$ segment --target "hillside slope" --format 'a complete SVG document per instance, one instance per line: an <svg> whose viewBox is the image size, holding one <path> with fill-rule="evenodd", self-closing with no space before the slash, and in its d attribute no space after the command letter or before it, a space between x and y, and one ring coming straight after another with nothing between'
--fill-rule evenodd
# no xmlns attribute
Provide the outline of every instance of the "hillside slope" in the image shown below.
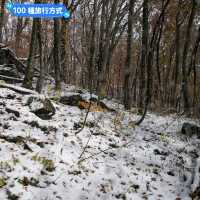
<svg viewBox="0 0 200 200"><path fill-rule="evenodd" d="M24 95L7 88L0 88L0 200L4 200L8 199L15 200L54 200L58 199L67 200L121 199L134 200L148 199L149 200L172 200L179 199L185 200L190 199L189 194L191 190L192 160L197 148L199 148L200 140L195 136L188 138L179 133L182 123L189 119L181 119L174 116L169 116L165 117L154 114L148 114L146 119L142 125L135 127L133 122L139 117L133 113L129 113L123 110L122 106L113 101L105 101L107 105L114 108L119 112L90 112L88 116L85 128L79 133L75 134L82 126L86 114L86 110L81 110L75 106L68 106L54 102L56 112L52 119L46 120L41 119L31 112L29 106L25 103L30 95ZM64 93L69 95L75 92L74 87L68 87ZM88 99L89 93L83 93L82 96Z"/></svg>

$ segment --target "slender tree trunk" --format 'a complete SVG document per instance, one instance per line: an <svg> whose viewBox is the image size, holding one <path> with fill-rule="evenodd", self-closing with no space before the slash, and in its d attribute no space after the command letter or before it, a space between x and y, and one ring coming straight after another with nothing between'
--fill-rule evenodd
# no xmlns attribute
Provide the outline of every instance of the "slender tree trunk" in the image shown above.
<svg viewBox="0 0 200 200"><path fill-rule="evenodd" d="M178 80L178 76L180 65L180 25L181 25L179 21L180 20L179 18L180 14L180 10L178 10L178 12L176 16L176 25L175 42L175 64L174 75L174 79L173 96L173 102L174 106L176 103L175 101L177 88ZM181 0L179 0L178 5L179 8L181 2L179 1Z"/></svg>
<svg viewBox="0 0 200 200"><path fill-rule="evenodd" d="M24 21L23 19L25 18L19 17L17 19L17 24L15 38L15 52L18 57L20 52L20 50L19 52L21 45L21 35L23 30L27 25L29 21L28 17L27 19L26 17ZM25 0L22 0L19 2L24 3Z"/></svg>
<svg viewBox="0 0 200 200"><path fill-rule="evenodd" d="M128 30L127 35L128 33L127 42L127 54L125 67L124 74L124 105L126 109L130 109L131 107L131 94L130 96L131 91L130 90L131 86L130 81L130 77L132 62L132 46L133 40L132 42L133 36L133 22L134 10L134 6L135 0L130 0L129 3L129 8L128 25Z"/></svg>
<svg viewBox="0 0 200 200"><path fill-rule="evenodd" d="M162 11L159 17L153 30L153 31L150 43L149 44L149 49L147 50L148 54L146 64L147 74L146 93L144 105L144 111L142 116L136 123L136 125L138 125L142 123L146 115L148 108L149 104L151 101L152 92L151 92L153 84L153 78L152 69L154 57L154 53L156 46L156 42L158 38L158 31L161 23L162 23L164 15L168 5L169 5L170 0L167 0L164 5L162 9ZM147 14L147 15L143 13L143 19L145 22L144 16L147 16L147 32L148 30L148 0L144 0L143 5L143 10L146 10ZM147 33L147 40L148 38L148 31ZM146 23L143 23L143 27L144 25Z"/></svg>
<svg viewBox="0 0 200 200"><path fill-rule="evenodd" d="M39 47L39 54L40 58L39 56L40 70L40 75L37 82L36 91L39 91L37 92L41 93L43 87L45 76L45 69L43 63L43 52L42 43L42 39L41 32L42 34L41 24L41 20L39 19L38 18L37 34L38 41Z"/></svg>
<svg viewBox="0 0 200 200"><path fill-rule="evenodd" d="M188 80L187 75L188 77L187 70L187 60L189 47L191 36L191 32L194 19L196 11L196 9L197 5L196 0L191 0L192 4L192 8L188 23L186 30L185 42L183 51L182 66L182 88L183 102L184 112L189 112L190 107L188 93Z"/></svg>
<svg viewBox="0 0 200 200"><path fill-rule="evenodd" d="M17 22L16 36L15 39L16 39L15 42L15 52L17 56L19 56L19 52L21 40L20 37L22 29L23 23L23 18L22 17L18 17Z"/></svg>
<svg viewBox="0 0 200 200"><path fill-rule="evenodd" d="M63 73L62 74L62 78L65 83L67 83L69 81L67 76L69 68L69 21L67 19L63 18L62 17L61 36L61 56L62 60L61 63L61 68ZM63 3L68 9L68 4L69 4L68 0L64 0Z"/></svg>
<svg viewBox="0 0 200 200"><path fill-rule="evenodd" d="M188 72L188 76L190 76L192 69L193 71L194 76L193 79L193 107L195 107L197 95L197 83L196 85L197 81L196 66L196 61L197 53L199 48L200 40L200 26L199 26L196 40L194 44L194 46L192 52L191 58L190 65Z"/></svg>
<svg viewBox="0 0 200 200"><path fill-rule="evenodd" d="M29 55L27 63L27 66L24 79L23 82L23 86L26 88L31 89L33 88L32 84L34 75L34 59L36 52L38 48L38 35L41 28L40 27L40 20L38 18L34 18L36 19L33 19L32 32L31 37L31 41L29 51ZM40 0L35 0L35 3L39 3L42 1Z"/></svg>
<svg viewBox="0 0 200 200"><path fill-rule="evenodd" d="M32 89L32 84L34 73L34 68L33 64L34 56L35 53L37 48L36 49L37 43L37 19L34 19L33 22L32 28L31 41L29 51L29 55L28 59L27 64L25 75L23 82L23 85L25 88Z"/></svg>
<svg viewBox="0 0 200 200"><path fill-rule="evenodd" d="M1 6L0 10L1 8L0 13L0 43L2 43L3 39L3 31L4 17L4 12L5 14L4 8L5 4L5 0L1 0Z"/></svg>
<svg viewBox="0 0 200 200"><path fill-rule="evenodd" d="M139 79L140 77L139 88L139 103L138 105L140 109L143 107L144 101L145 82L145 70L147 62L148 43L148 0L144 0L143 3L143 12L142 33L142 48L140 64L140 74Z"/></svg>
<svg viewBox="0 0 200 200"><path fill-rule="evenodd" d="M93 6L93 10L94 14L92 19L91 22L91 31L90 48L90 52L89 65L88 69L89 75L88 80L89 78L88 84L88 88L89 88L91 92L93 88L93 78L94 74L93 73L95 65L95 41L96 31L96 27L97 13L98 15L97 10L97 3L98 2L94 1Z"/></svg>
<svg viewBox="0 0 200 200"><path fill-rule="evenodd" d="M103 89L101 89L102 85L100 84L104 81L103 78L103 69L102 64L103 66L104 53L104 49L105 33L106 17L106 7L108 3L108 1L107 0L103 0L102 3L101 18L100 29L99 46L98 58L97 62L98 72L97 89L98 96L99 95L105 95L103 94L105 91L102 92Z"/></svg>
<svg viewBox="0 0 200 200"><path fill-rule="evenodd" d="M55 78L55 89L57 90L61 90L61 86L60 69L61 68L60 61L60 22L58 18L55 18L54 21L54 48L53 52L54 58L54 62ZM54 3L59 3L59 0L55 0Z"/></svg>

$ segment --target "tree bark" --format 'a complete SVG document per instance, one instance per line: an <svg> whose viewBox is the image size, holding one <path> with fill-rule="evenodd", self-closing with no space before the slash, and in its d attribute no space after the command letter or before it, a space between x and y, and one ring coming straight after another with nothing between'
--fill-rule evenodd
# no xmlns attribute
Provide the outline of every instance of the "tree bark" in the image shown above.
<svg viewBox="0 0 200 200"><path fill-rule="evenodd" d="M62 22L61 29L61 56L62 60L61 63L61 68L63 73L62 74L62 78L65 83L67 83L69 81L67 77L67 75L69 68L69 21L67 19L63 18L62 19L61 24ZM68 0L64 0L63 3L68 9Z"/></svg>
<svg viewBox="0 0 200 200"><path fill-rule="evenodd" d="M37 92L41 93L43 87L45 76L45 69L43 63L43 54L42 39L42 34L41 21L42 20L38 19L38 24L37 29L38 29L37 33L37 37L39 46L39 59L40 69L40 73L39 77L37 81L36 90Z"/></svg>
<svg viewBox="0 0 200 200"><path fill-rule="evenodd" d="M60 69L61 68L60 61L60 23L59 19L55 18L54 21L54 48L53 52L54 58L54 63L55 79L55 89L57 90L61 90L61 86ZM54 3L59 3L59 0L54 0Z"/></svg>
<svg viewBox="0 0 200 200"><path fill-rule="evenodd" d="M30 89L32 89L33 85L32 87L32 83L34 74L34 67L33 65L34 55L36 51L36 46L37 46L36 42L37 38L37 19L34 19L33 22L32 28L31 41L29 51L29 55L27 63L26 71L25 72L25 76L23 82L23 87Z"/></svg>
<svg viewBox="0 0 200 200"><path fill-rule="evenodd" d="M1 4L0 17L0 43L2 43L3 39L3 31L4 17L4 12L5 14L4 8L5 4L5 0L1 0Z"/></svg>
<svg viewBox="0 0 200 200"><path fill-rule="evenodd" d="M130 109L131 107L131 94L130 96L131 91L130 90L131 86L130 81L130 77L132 62L132 46L133 40L132 42L133 36L133 24L134 8L135 0L130 0L129 3L129 11L128 22L128 26L127 35L128 33L127 40L127 54L125 67L124 74L124 103L125 109Z"/></svg>
<svg viewBox="0 0 200 200"><path fill-rule="evenodd" d="M139 102L138 106L140 110L143 107L144 103L144 99L145 83L145 70L147 62L148 43L148 0L144 0L143 3L143 13L142 30L142 48L140 64L140 74L139 91Z"/></svg>
<svg viewBox="0 0 200 200"><path fill-rule="evenodd" d="M187 60L189 47L191 36L191 32L194 19L196 11L196 9L197 5L196 0L191 0L192 6L191 12L188 23L186 30L185 41L182 58L182 88L183 102L183 106L184 112L188 113L190 108L190 106L188 94L188 81L187 68L188 70L187 64Z"/></svg>

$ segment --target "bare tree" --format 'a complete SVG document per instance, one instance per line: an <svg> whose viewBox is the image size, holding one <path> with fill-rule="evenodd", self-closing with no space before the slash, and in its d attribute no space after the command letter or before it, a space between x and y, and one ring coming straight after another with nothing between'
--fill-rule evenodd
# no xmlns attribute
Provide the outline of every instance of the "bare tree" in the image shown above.
<svg viewBox="0 0 200 200"><path fill-rule="evenodd" d="M131 93L130 88L131 88L130 79L131 70L132 62L132 48L133 40L132 42L133 36L133 26L134 8L135 0L130 0L129 3L129 11L128 22L128 26L127 35L128 33L127 40L127 55L125 67L124 78L124 105L126 109L130 109L132 101L130 93Z"/></svg>
<svg viewBox="0 0 200 200"><path fill-rule="evenodd" d="M143 12L142 29L142 47L141 51L140 66L140 71L139 92L139 106L140 110L143 106L145 82L145 69L147 64L147 60L148 44L148 10L148 0L144 0L143 3Z"/></svg>
<svg viewBox="0 0 200 200"><path fill-rule="evenodd" d="M3 31L4 19L4 11L5 13L4 8L5 4L5 0L1 0L1 4L0 7L1 5L0 12L0 42L4 41L3 40L3 33L2 35Z"/></svg>
<svg viewBox="0 0 200 200"><path fill-rule="evenodd" d="M193 23L196 11L197 4L196 0L191 0L192 7L189 19L188 24L186 28L185 42L184 45L182 59L182 90L183 100L184 112L188 112L190 108L190 106L188 94L188 80L187 69L188 69L187 65L187 61L189 46L191 38L191 34L192 28Z"/></svg>
<svg viewBox="0 0 200 200"><path fill-rule="evenodd" d="M56 90L60 90L61 88L61 84L60 71L61 67L60 62L60 20L56 18L54 20L54 49L53 53L54 63L55 81L55 88ZM55 0L54 3L59 3L59 0Z"/></svg>
<svg viewBox="0 0 200 200"><path fill-rule="evenodd" d="M34 65L33 63L36 50L37 44L37 19L34 19L33 21L32 30L30 46L29 51L29 55L27 63L27 66L24 79L23 82L23 86L29 89L32 89L33 86L32 85L34 73Z"/></svg>

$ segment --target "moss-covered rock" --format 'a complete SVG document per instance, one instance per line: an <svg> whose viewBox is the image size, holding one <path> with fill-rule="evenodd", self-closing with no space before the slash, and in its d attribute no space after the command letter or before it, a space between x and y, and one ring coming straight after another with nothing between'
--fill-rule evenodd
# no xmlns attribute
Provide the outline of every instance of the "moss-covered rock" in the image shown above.
<svg viewBox="0 0 200 200"><path fill-rule="evenodd" d="M32 96L30 97L29 97L27 101L27 105L28 105L31 111L32 112L40 118L44 120L48 120L52 118L51 117L55 114L56 111L55 108L52 103L48 98L44 98L37 96Z"/></svg>
<svg viewBox="0 0 200 200"><path fill-rule="evenodd" d="M200 136L200 127L197 126L197 125L189 123L184 123L182 126L181 133L182 131L182 134L189 136L195 135L196 134L199 138Z"/></svg>
<svg viewBox="0 0 200 200"><path fill-rule="evenodd" d="M4 187L7 183L6 182L5 178L1 177L0 178L0 188Z"/></svg>

